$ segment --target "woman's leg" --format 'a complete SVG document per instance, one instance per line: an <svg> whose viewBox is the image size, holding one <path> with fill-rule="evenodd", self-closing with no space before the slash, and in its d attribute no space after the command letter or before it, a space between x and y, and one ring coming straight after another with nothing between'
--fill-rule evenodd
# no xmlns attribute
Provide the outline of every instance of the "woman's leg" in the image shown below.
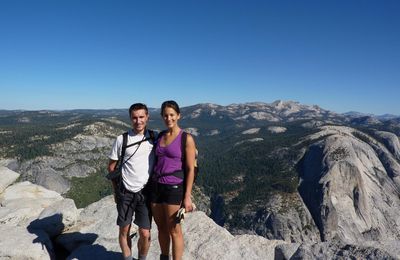
<svg viewBox="0 0 400 260"><path fill-rule="evenodd" d="M181 260L183 255L184 246L183 235L180 223L176 223L176 215L179 209L180 209L180 205L175 205L165 204L164 206L163 204L166 214L166 221L168 225L169 235L171 236L172 240L172 251L173 259L176 260Z"/></svg>
<svg viewBox="0 0 400 260"><path fill-rule="evenodd" d="M163 204L153 203L152 202L151 206L154 219L158 228L158 238L161 251L162 255L164 255L168 256L169 254L170 241L170 237L168 228L166 220L167 219L166 214L164 210Z"/></svg>

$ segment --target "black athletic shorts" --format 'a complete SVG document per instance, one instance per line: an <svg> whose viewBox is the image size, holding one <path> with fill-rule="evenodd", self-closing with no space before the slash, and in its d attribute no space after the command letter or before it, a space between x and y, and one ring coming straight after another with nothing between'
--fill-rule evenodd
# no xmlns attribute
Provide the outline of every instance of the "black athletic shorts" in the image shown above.
<svg viewBox="0 0 400 260"><path fill-rule="evenodd" d="M151 221L152 217L150 207L150 201L147 192L143 191L146 189L142 189L141 191L134 193L127 190L123 187L117 194L117 208L118 212L117 225L123 227L132 224L133 214L135 217L134 222L138 227L146 229L151 229Z"/></svg>
<svg viewBox="0 0 400 260"><path fill-rule="evenodd" d="M151 185L151 202L154 203L163 204L180 205L183 199L184 194L183 183L175 185L165 184L158 183L153 181Z"/></svg>

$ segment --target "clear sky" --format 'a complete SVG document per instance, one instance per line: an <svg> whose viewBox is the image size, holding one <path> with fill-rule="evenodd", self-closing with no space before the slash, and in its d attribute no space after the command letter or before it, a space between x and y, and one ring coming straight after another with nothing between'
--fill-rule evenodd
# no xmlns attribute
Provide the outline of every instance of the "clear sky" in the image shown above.
<svg viewBox="0 0 400 260"><path fill-rule="evenodd" d="M390 113L400 115L400 1L396 0L307 0L277 1L237 0L171 0L156 1L82 0L0 0L0 109L27 109L126 108L135 102L145 102L151 107L159 107L163 100L172 99L185 106L208 102L224 105L257 101L270 103L278 99L291 100L310 105L316 104L326 109L338 112L355 111L378 114Z"/></svg>

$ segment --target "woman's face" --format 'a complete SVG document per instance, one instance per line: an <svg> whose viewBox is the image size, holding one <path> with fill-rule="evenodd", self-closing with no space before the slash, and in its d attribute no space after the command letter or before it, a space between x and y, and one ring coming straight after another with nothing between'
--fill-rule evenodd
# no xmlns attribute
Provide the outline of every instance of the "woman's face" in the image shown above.
<svg viewBox="0 0 400 260"><path fill-rule="evenodd" d="M180 114L177 113L174 109L170 107L166 107L163 112L163 117L165 125L169 128L172 128L176 126L178 121L180 118Z"/></svg>

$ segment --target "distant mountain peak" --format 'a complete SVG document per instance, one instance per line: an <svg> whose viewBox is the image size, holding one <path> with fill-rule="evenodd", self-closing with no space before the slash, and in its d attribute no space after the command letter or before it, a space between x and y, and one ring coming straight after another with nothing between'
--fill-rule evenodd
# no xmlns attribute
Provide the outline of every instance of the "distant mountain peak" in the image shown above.
<svg viewBox="0 0 400 260"><path fill-rule="evenodd" d="M300 102L291 100L276 100L270 104L276 106L289 105L300 105Z"/></svg>
<svg viewBox="0 0 400 260"><path fill-rule="evenodd" d="M342 113L342 115L353 117L368 117L366 116L370 117L374 116L373 114L361 113L362 112L352 111L348 111L350 112Z"/></svg>
<svg viewBox="0 0 400 260"><path fill-rule="evenodd" d="M202 103L200 104L199 104L201 108L207 109L207 108L211 109L215 109L220 107L222 106L214 103Z"/></svg>

